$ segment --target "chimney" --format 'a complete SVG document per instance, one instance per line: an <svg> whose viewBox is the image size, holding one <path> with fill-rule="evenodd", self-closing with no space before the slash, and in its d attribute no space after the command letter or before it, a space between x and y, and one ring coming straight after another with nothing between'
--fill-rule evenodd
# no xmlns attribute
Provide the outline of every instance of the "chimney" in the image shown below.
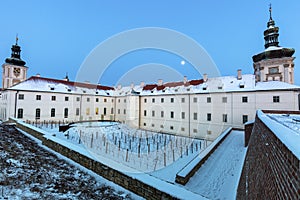
<svg viewBox="0 0 300 200"><path fill-rule="evenodd" d="M184 76L183 83L186 84L188 82L187 77L188 76Z"/></svg>
<svg viewBox="0 0 300 200"><path fill-rule="evenodd" d="M146 82L142 81L141 80L140 87L144 87L145 85L145 83Z"/></svg>
<svg viewBox="0 0 300 200"><path fill-rule="evenodd" d="M237 71L237 79L240 80L242 79L242 71L243 70L239 69Z"/></svg>
<svg viewBox="0 0 300 200"><path fill-rule="evenodd" d="M121 90L122 86L120 83L117 87L118 90Z"/></svg>
<svg viewBox="0 0 300 200"><path fill-rule="evenodd" d="M206 73L204 74L203 75L203 81L206 82L207 82L208 77Z"/></svg>
<svg viewBox="0 0 300 200"><path fill-rule="evenodd" d="M37 72L36 77L41 77L39 73L38 74Z"/></svg>
<svg viewBox="0 0 300 200"><path fill-rule="evenodd" d="M130 88L133 89L134 87L134 83L131 83Z"/></svg>
<svg viewBox="0 0 300 200"><path fill-rule="evenodd" d="M163 80L162 79L158 79L158 86L164 85L163 84Z"/></svg>

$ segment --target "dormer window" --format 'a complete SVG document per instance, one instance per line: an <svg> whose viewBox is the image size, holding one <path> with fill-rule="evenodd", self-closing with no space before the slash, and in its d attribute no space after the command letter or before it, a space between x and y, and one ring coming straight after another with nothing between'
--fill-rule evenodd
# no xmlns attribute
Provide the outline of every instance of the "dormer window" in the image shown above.
<svg viewBox="0 0 300 200"><path fill-rule="evenodd" d="M50 90L54 91L52 90L56 89L54 87L50 87Z"/></svg>
<svg viewBox="0 0 300 200"><path fill-rule="evenodd" d="M67 89L68 92L71 92L71 89Z"/></svg>
<svg viewBox="0 0 300 200"><path fill-rule="evenodd" d="M245 83L243 82L242 81L239 85L240 88L244 88L245 87Z"/></svg>

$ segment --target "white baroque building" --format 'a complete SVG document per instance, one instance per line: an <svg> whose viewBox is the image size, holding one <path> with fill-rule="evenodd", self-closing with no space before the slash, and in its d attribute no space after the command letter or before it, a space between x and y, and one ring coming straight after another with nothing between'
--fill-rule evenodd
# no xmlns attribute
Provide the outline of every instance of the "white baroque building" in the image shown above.
<svg viewBox="0 0 300 200"><path fill-rule="evenodd" d="M182 81L165 83L159 80L157 84L149 84L133 85L126 87L110 87L86 83L70 82L67 77L62 80L33 76L27 79L22 76L5 72L19 68L22 73L26 75L28 68L22 65L20 54L13 52L17 49L20 53L17 43L12 49L12 57L7 59L3 67L3 81L9 84L4 84L1 92L0 119L5 121L12 117L35 122L48 121L61 121L67 122L87 120L113 120L122 122L136 128L213 140L225 129L229 127L243 128L243 124L254 119L257 109L268 110L300 110L300 87L294 84L293 58L294 49L278 47L278 28L272 18L270 13L270 19L268 23L268 28L265 32L265 51L253 57L254 74L242 74L240 69L235 76L217 77L211 78L205 75L200 80L188 80L185 76Z"/></svg>

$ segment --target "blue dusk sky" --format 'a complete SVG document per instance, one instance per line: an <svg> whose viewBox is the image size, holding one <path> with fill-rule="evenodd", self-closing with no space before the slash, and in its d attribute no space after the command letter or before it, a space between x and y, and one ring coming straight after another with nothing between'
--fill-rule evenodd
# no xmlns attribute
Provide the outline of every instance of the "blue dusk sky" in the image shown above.
<svg viewBox="0 0 300 200"><path fill-rule="evenodd" d="M295 84L300 85L300 63L299 59L300 45L300 0L249 1L229 0L218 0L204 1L200 0L188 1L171 0L161 1L155 0L147 1L133 0L129 1L121 0L111 0L107 1L91 0L84 1L64 0L29 1L14 0L14 1L1 1L0 24L0 58L3 64L6 57L10 57L11 45L15 43L16 33L19 39L18 43L22 49L21 56L28 67L28 77L38 73L45 77L62 79L67 73L70 79L75 80L84 62L97 46L107 40L125 31L147 27L155 27L173 30L194 40L208 53L222 76L231 75L236 75L237 69L242 69L243 73L253 74L252 56L264 50L263 32L266 28L269 17L269 4L272 3L272 17L279 28L279 45L285 47L291 47L295 49ZM177 81L184 76L193 79L200 78L205 71L198 72L190 61L180 55L159 49L144 48L126 53L113 60L108 66L98 66L106 70L96 81L105 85L115 85L120 82L124 84L132 82L138 85L140 81L155 82L161 78L167 81ZM106 54L97 55L95 62L100 64ZM96 71L89 68L86 74L95 75ZM180 46L182 41L170 41ZM89 79L89 75L84 77L87 81L96 82ZM122 44L117 48L122 48Z"/></svg>

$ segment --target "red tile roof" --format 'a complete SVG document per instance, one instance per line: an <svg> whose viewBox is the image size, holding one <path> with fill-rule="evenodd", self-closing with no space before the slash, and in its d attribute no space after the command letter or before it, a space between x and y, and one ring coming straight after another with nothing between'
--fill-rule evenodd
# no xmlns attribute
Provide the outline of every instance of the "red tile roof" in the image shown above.
<svg viewBox="0 0 300 200"><path fill-rule="evenodd" d="M169 88L181 86L187 86L185 87L192 85L194 86L197 85L204 83L203 79L199 79L197 80L192 80L188 81L185 83L181 81L182 82L169 82L162 85L152 84L145 85L143 88L143 90L152 90L156 88L157 91L162 90L166 88L167 87L171 87Z"/></svg>

